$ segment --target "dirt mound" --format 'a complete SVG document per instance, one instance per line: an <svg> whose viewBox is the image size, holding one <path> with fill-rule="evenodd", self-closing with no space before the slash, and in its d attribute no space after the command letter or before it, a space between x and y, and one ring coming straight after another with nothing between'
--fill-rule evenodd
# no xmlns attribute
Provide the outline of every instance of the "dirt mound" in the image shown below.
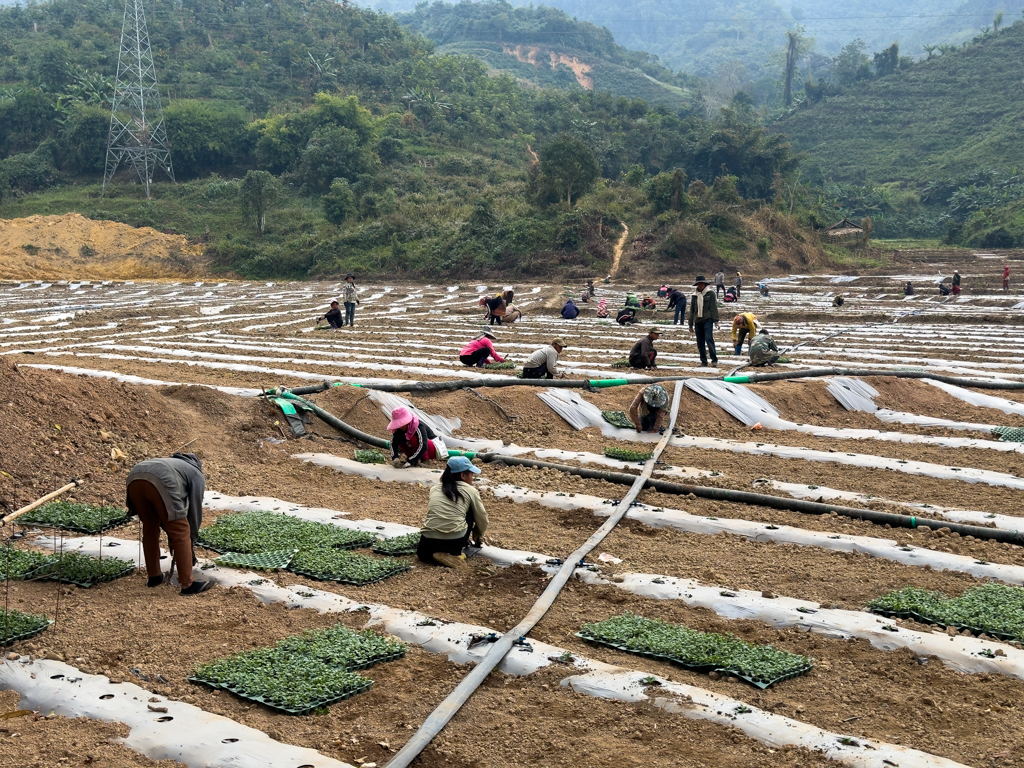
<svg viewBox="0 0 1024 768"><path fill-rule="evenodd" d="M136 228L112 221L94 221L75 213L58 216L32 216L22 219L0 220L0 279L134 279L199 276L203 274L202 246L188 243L187 237L162 233L148 227Z"/></svg>

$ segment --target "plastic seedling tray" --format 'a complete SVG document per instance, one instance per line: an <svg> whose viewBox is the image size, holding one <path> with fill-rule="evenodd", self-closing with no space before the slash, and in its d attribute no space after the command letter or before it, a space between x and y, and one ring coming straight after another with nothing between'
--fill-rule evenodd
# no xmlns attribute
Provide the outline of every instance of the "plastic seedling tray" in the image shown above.
<svg viewBox="0 0 1024 768"><path fill-rule="evenodd" d="M646 462L653 456L653 452L642 452L613 446L604 447L604 454L606 457L629 462Z"/></svg>
<svg viewBox="0 0 1024 768"><path fill-rule="evenodd" d="M771 646L752 645L730 636L695 631L683 626L652 620L627 613L601 622L585 625L577 635L583 639L628 652L671 662L695 672L707 672L714 671L735 676L763 689L782 681L805 673L813 668L809 658L776 649Z"/></svg>
<svg viewBox="0 0 1024 768"><path fill-rule="evenodd" d="M411 555L416 553L420 539L420 532L415 532L387 539L375 543L372 549L373 553L390 556L396 556Z"/></svg>
<svg viewBox="0 0 1024 768"><path fill-rule="evenodd" d="M374 449L357 449L354 454L355 460L362 463L373 464L383 464L387 463L387 457L381 451Z"/></svg>
<svg viewBox="0 0 1024 768"><path fill-rule="evenodd" d="M243 568L250 568L258 570L279 570L286 569L291 562L298 550L280 550L249 554L229 552L215 559L215 563L220 566Z"/></svg>
<svg viewBox="0 0 1024 768"><path fill-rule="evenodd" d="M242 553L249 554L290 549L303 550L351 549L369 546L376 541L375 535L371 533L340 528L332 525L303 520L286 515L263 511L255 511L229 515L219 518L215 524L201 529L199 533L199 542L203 546L220 553Z"/></svg>
<svg viewBox="0 0 1024 768"><path fill-rule="evenodd" d="M116 558L109 557L101 559L92 557L76 552L71 552L53 556L54 560L25 575L25 580L44 580L68 583L84 588L88 588L96 584L111 581L134 573L136 569L135 563Z"/></svg>
<svg viewBox="0 0 1024 768"><path fill-rule="evenodd" d="M56 556L28 550L16 549L8 546L0 549L0 579L21 580L25 579L29 573L51 562L55 562Z"/></svg>
<svg viewBox="0 0 1024 768"><path fill-rule="evenodd" d="M18 525L36 525L89 534L96 534L123 525L133 518L126 509L122 508L67 502L54 502L30 511L18 519Z"/></svg>
<svg viewBox="0 0 1024 768"><path fill-rule="evenodd" d="M313 579L362 586L378 582L408 570L410 566L403 561L391 558L374 558L356 553L337 550L315 551L304 550L297 555L288 570Z"/></svg>
<svg viewBox="0 0 1024 768"><path fill-rule="evenodd" d="M868 610L886 616L911 619L922 623L965 630L975 634L986 634L1002 640L1024 640L1024 588L998 584L987 584L969 589L960 597L948 598L941 593L922 590L909 586L889 593L867 604Z"/></svg>
<svg viewBox="0 0 1024 768"><path fill-rule="evenodd" d="M622 411L602 411L602 415L605 421L617 427L627 429L635 429L635 425L630 421L626 413Z"/></svg>
<svg viewBox="0 0 1024 768"><path fill-rule="evenodd" d="M15 610L5 611L0 608L0 645L6 646L18 641L27 639L39 634L47 629L53 622L44 616L24 613Z"/></svg>

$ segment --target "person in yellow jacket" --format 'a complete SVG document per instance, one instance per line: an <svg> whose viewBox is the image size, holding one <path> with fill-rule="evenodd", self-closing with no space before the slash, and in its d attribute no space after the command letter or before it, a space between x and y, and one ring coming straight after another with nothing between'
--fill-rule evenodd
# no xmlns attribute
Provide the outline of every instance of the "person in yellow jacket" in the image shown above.
<svg viewBox="0 0 1024 768"><path fill-rule="evenodd" d="M749 312L736 315L732 325L732 340L736 355L741 355L744 339L749 336L748 343L752 340L760 326L756 316L752 313Z"/></svg>

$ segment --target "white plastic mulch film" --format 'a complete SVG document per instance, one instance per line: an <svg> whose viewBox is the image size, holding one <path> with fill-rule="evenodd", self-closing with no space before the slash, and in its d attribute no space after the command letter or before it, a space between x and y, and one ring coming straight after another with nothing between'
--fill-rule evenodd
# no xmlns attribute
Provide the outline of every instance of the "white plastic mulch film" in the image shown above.
<svg viewBox="0 0 1024 768"><path fill-rule="evenodd" d="M382 411L389 419L393 410L399 407L406 407L437 434L449 438L455 431L461 427L461 420L457 418L451 418L427 413L418 408L409 400L396 394L374 390L369 390L369 397L380 405Z"/></svg>
<svg viewBox="0 0 1024 768"><path fill-rule="evenodd" d="M1007 414L1024 415L1024 404L1003 398L980 393L957 386L934 380L926 380L928 384L934 386L963 401L975 406L995 409Z"/></svg>
<svg viewBox="0 0 1024 768"><path fill-rule="evenodd" d="M747 426L753 426L766 420L773 422L779 419L779 412L764 399L742 386L716 380L688 379L685 383L688 388L714 403Z"/></svg>
<svg viewBox="0 0 1024 768"><path fill-rule="evenodd" d="M875 413L878 409L872 398L879 396L879 392L862 380L855 378L832 378L826 388L847 411L857 411L871 413Z"/></svg>
<svg viewBox="0 0 1024 768"><path fill-rule="evenodd" d="M572 390L556 389L550 389L538 393L538 397L575 429L580 430L590 427L610 426L605 422L600 409L582 398L579 394Z"/></svg>

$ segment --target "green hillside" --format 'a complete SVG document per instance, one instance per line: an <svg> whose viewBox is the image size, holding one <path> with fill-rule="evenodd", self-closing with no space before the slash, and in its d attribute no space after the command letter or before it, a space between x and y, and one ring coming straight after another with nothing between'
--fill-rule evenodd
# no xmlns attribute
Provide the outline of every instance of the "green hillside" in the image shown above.
<svg viewBox="0 0 1024 768"><path fill-rule="evenodd" d="M523 82L546 87L607 91L618 97L638 98L679 108L693 101L700 84L698 79L675 73L659 64L656 57L616 45L607 29L571 19L563 12L549 7L514 7L503 0L482 3L464 0L457 4L437 2L417 6L414 12L399 14L397 20L438 44L438 52L471 55L485 61L493 72L507 72Z"/></svg>
<svg viewBox="0 0 1024 768"><path fill-rule="evenodd" d="M332 275L350 270L391 275L593 275L607 269L624 221L652 261L652 269L687 272L719 261L808 263L823 256L811 235L799 225L792 206L765 204L789 183L797 165L787 141L759 125L750 105L740 102L713 119L640 98L581 88L551 89L522 83L473 57L435 51L432 42L384 15L328 0L279 0L247 5L228 0L150 0L147 13L177 184L158 176L151 201L126 171L100 194L122 8L108 0L54 0L0 9L0 218L70 212L181 233L203 243L216 268L251 277ZM605 60L682 88L688 85L647 57L616 48L605 32L571 24L564 30L578 52L605 46Z"/></svg>
<svg viewBox="0 0 1024 768"><path fill-rule="evenodd" d="M1024 112L1024 23L1018 22L963 49L941 55L885 77L849 86L842 93L794 113L774 126L789 136L797 149L808 152L823 176L841 181L906 182L922 185L943 176L968 174L979 168L1009 169L1024 162L1024 150L1020 142L1020 127Z"/></svg>

